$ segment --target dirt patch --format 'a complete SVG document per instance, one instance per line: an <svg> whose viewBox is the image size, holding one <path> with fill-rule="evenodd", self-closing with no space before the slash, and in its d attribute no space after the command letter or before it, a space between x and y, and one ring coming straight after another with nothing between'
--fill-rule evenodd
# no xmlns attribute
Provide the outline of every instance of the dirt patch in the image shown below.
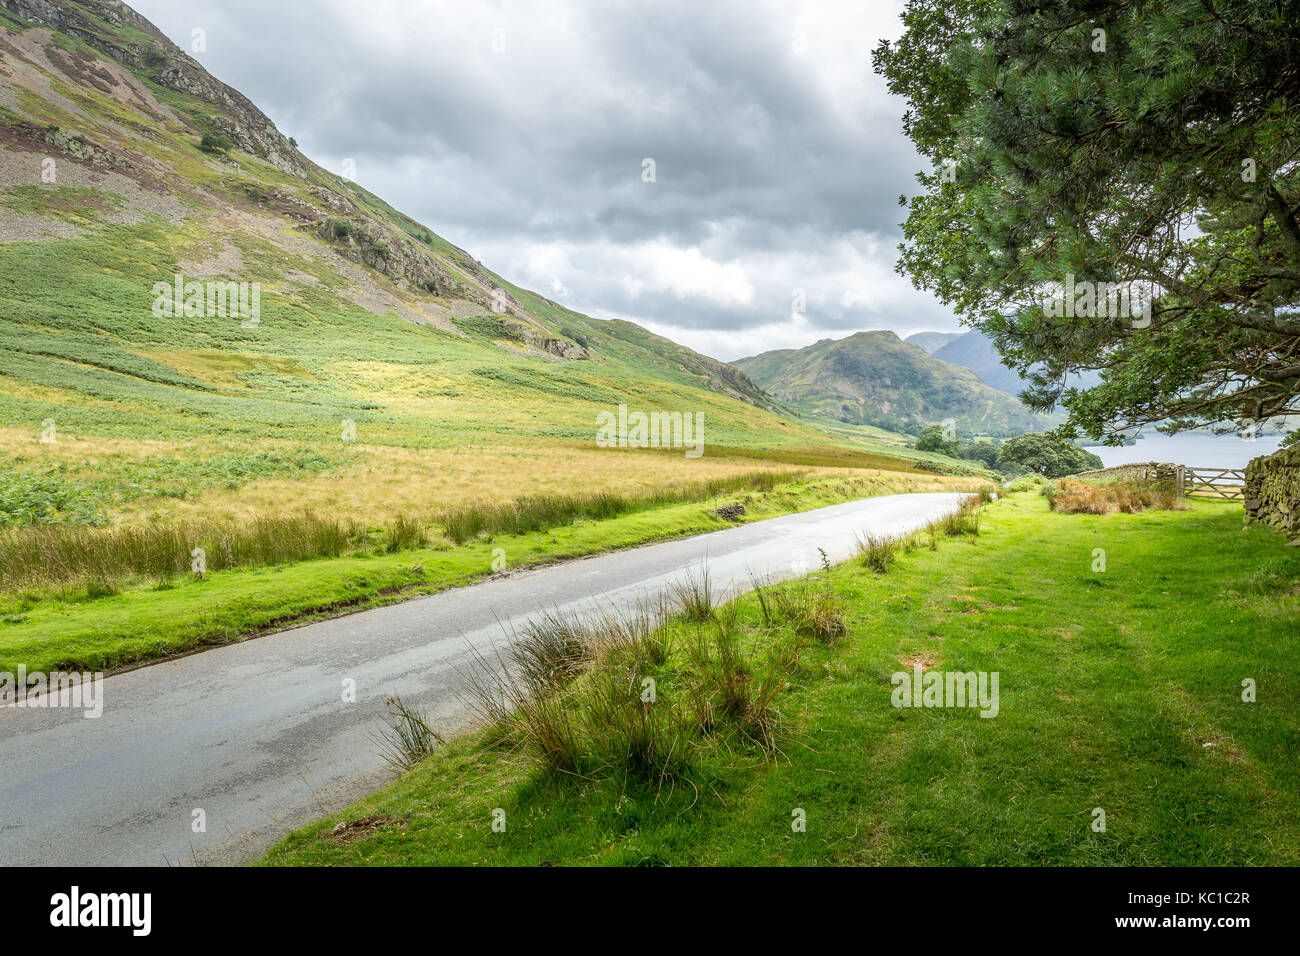
<svg viewBox="0 0 1300 956"><path fill-rule="evenodd" d="M237 275L244 265L241 250L227 241L219 252L201 261L184 261L179 264L180 271L186 276L203 279L232 276Z"/></svg>
<svg viewBox="0 0 1300 956"><path fill-rule="evenodd" d="M401 821L393 817L385 815L375 815L340 823L328 834L327 838L343 844L348 844L372 835L384 827L400 825Z"/></svg>
<svg viewBox="0 0 1300 956"><path fill-rule="evenodd" d="M909 670L919 666L924 670L935 667L938 662L937 656L927 652L920 652L901 659L901 663Z"/></svg>

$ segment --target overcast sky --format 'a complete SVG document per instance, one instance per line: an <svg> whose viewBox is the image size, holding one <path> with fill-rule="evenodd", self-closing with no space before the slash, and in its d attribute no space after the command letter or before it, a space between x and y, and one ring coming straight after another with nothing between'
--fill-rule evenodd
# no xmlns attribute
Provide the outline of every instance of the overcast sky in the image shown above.
<svg viewBox="0 0 1300 956"><path fill-rule="evenodd" d="M206 31L206 51L192 54L217 77L250 97L317 163L341 173L351 159L356 180L511 280L592 316L628 318L706 354L725 360L881 327L909 333L957 328L950 311L894 273L901 194L913 192L920 161L900 131L901 102L891 99L871 68L870 50L901 30L894 0L545 0L496 3L460 0L129 0L187 51L196 27ZM807 312L791 315L801 289ZM654 182L647 182L646 159L654 160Z"/></svg>

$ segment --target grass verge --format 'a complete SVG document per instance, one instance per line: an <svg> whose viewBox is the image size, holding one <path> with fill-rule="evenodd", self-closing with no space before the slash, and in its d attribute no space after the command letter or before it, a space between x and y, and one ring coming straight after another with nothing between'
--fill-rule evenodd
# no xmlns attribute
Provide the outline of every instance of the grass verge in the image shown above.
<svg viewBox="0 0 1300 956"><path fill-rule="evenodd" d="M117 589L106 586L63 595L5 595L0 604L0 670L16 671L21 663L31 672L68 668L92 670L128 666L276 630L294 624L397 601L459 585L493 573L730 527L736 522L715 516L716 501L640 511L600 522L583 520L549 530L511 536L481 537L454 548L448 544L391 552L385 547L344 556L266 567L210 571L202 577L163 578L151 585ZM746 504L745 520L754 520L910 488L894 486L888 475L810 481L724 500ZM954 489L977 485L978 479L951 479Z"/></svg>
<svg viewBox="0 0 1300 956"><path fill-rule="evenodd" d="M1300 688L1300 555L1263 527L1242 527L1239 506L1197 501L1189 511L1096 515L1054 513L1040 494L1019 494L984 508L979 526L912 540L882 574L853 561L820 574L814 591L830 586L846 607L846 634L831 641L804 641L778 701L785 734L776 760L742 746L702 750L686 782L664 785L626 773L568 774L547 769L485 733L455 740L386 789L283 840L262 861L272 865L851 864L1283 865L1300 854L1300 715L1292 705ZM1000 708L991 720L968 708L895 708L892 675L924 670L1000 673ZM746 660L799 640L794 622L774 611L770 594L752 594L733 603L732 634ZM372 815L387 822L346 843L330 836L335 825ZM701 623L680 619L668 641L678 658ZM1254 681L1257 699L1243 701L1244 680ZM1092 829L1099 807L1107 814L1104 833ZM675 692L660 682L659 701Z"/></svg>

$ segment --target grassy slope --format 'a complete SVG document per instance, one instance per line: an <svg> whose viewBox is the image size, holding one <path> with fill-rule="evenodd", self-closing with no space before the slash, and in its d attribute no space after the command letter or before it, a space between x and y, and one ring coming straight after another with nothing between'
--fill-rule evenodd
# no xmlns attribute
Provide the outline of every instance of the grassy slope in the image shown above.
<svg viewBox="0 0 1300 956"><path fill-rule="evenodd" d="M935 864L1290 864L1300 852L1299 714L1293 705L1300 687L1300 556L1260 527L1241 528L1239 508L1205 501L1187 512L1098 517L1053 514L1038 496L1018 495L985 509L982 535L910 553L884 578L850 564L833 571L834 586L850 600L850 636L837 647L805 649L798 677L782 705L793 731L780 762L764 763L750 753L713 754L695 785L651 791L620 782L547 778L471 738L458 740L383 792L291 836L265 857L270 864ZM989 721L970 711L893 709L889 677L919 655L939 669L1000 671L1002 713ZM327 836L335 822L384 813L398 822L344 844ZM762 629L754 600L743 599L739 615L756 647L783 639ZM1241 681L1258 681L1258 703L1241 702ZM492 810L507 810L507 833L491 832ZM807 812L807 833L791 832L794 808ZM1090 830L1095 806L1107 812L1107 832ZM1105 574L1090 570L1098 547L1108 554Z"/></svg>
<svg viewBox="0 0 1300 956"><path fill-rule="evenodd" d="M179 113L179 124L149 119L94 85L51 71L51 95L38 95L6 75L18 108L0 111L0 134L16 155L25 155L31 181L0 187L0 214L34 215L78 225L86 234L50 242L6 244L0 262L0 346L6 351L0 391L0 459L14 470L68 479L82 491L90 484L110 520L119 520L131 494L159 499L140 519L175 512L131 472L200 470L215 454L246 455L269 449L326 458L328 466L307 471L286 464L278 476L310 488L297 498L353 512L352 503L320 491L343 476L363 483L374 469L398 470L394 452L475 448L493 460L459 483L410 481L411 498L437 493L445 505L471 490L507 487L520 494L537 489L539 478L600 483L585 459L565 452L577 442L593 443L595 413L617 406L704 413L709 457L732 449L836 452L842 441L736 398L763 399L729 368L631 325L595 321L502 281L461 251L358 186L298 158L307 170L301 178L238 150L221 159L197 150L198 135L226 108L157 85L148 66L133 66L147 93ZM340 249L278 211L291 199L321 218L336 215L317 195L323 191L356 204L355 218L386 226L437 255L459 284L456 291L432 295L335 256ZM126 199L109 188L38 184L39 158L56 150L34 138L49 125L85 136L109 153L130 158L143 189L176 196L187 210L188 221L106 222ZM263 317L257 329L243 328L237 319L159 319L150 314L152 284L182 270L194 278L222 277L263 284ZM484 285L505 287L531 325L563 337L565 327L590 345L592 360L557 362L487 330ZM53 418L62 439L109 439L86 468L37 443L44 420ZM133 29L98 22L94 30L119 47L158 45ZM70 50L92 67L105 59L83 42L55 34L46 46ZM418 326L391 311L393 304L459 319ZM557 469L538 471L519 448L555 449ZM382 524L394 516L396 504L385 499L356 516ZM909 470L910 463L877 458L842 463ZM345 445L339 438L344 419L356 421L357 445ZM253 482L235 466L222 483L230 490ZM78 163L60 155L65 183ZM380 314L354 304L359 289ZM195 275L193 263L222 262ZM136 449L152 446L142 466ZM886 441L866 449L888 452Z"/></svg>

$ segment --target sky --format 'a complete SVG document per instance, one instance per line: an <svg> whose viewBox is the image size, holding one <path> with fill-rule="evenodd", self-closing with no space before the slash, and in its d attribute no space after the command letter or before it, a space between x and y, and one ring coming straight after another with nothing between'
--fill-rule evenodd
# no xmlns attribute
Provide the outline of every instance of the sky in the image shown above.
<svg viewBox="0 0 1300 956"><path fill-rule="evenodd" d="M881 38L899 35L901 3L890 0L501 0L131 0L133 5L218 78L250 97L315 162L356 181L466 250L500 275L590 316L631 320L723 361L871 329L956 331L953 313L894 271L902 217L899 195L913 192L921 160L901 132L902 105L872 71L870 54ZM193 51L195 30L202 30L205 50Z"/></svg>

